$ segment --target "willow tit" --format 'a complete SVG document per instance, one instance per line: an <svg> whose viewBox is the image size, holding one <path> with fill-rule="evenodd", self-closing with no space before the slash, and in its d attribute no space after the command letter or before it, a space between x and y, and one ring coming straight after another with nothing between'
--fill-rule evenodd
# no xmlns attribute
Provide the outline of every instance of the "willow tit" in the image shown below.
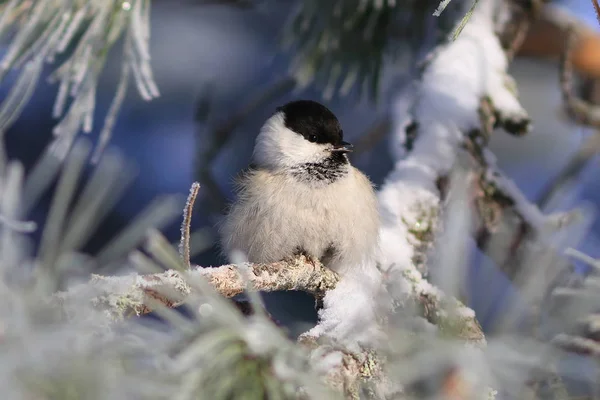
<svg viewBox="0 0 600 400"><path fill-rule="evenodd" d="M242 251L250 262L271 263L299 254L303 254L321 261L324 265L341 274L359 264L372 260L376 253L378 242L379 219L376 196L368 178L350 164L347 155L353 146L343 140L343 131L337 118L328 108L314 101L302 100L291 102L278 108L275 114L267 120L256 139L251 167L238 180L238 199L231 207L220 228L222 250L229 255L233 250Z"/></svg>

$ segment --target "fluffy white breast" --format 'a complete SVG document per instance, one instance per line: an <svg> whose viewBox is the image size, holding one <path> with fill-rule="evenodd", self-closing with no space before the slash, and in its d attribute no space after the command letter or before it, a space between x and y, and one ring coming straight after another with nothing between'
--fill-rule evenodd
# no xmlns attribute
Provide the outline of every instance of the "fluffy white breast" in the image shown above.
<svg viewBox="0 0 600 400"><path fill-rule="evenodd" d="M323 160L330 155L328 149L331 145L313 143L307 140L301 135L291 130L285 126L284 116L282 112L278 112L266 121L256 139L253 155L254 162L260 166L274 168L288 168L307 163L317 163Z"/></svg>
<svg viewBox="0 0 600 400"><path fill-rule="evenodd" d="M323 258L330 249L335 251L323 260L329 268L341 273L356 267L366 260L372 260L377 249L379 224L377 202L370 180L352 166L345 177L330 184L319 186L301 184L289 174L260 169L249 172L244 178L238 200L233 206L220 229L224 254L229 255L234 250L242 251L251 262L271 263L292 256L300 249L317 258Z"/></svg>

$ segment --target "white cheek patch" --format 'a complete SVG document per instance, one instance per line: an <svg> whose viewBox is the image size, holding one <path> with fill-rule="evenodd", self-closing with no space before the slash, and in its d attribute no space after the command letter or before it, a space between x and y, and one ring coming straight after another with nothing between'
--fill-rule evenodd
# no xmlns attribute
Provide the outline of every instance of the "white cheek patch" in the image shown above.
<svg viewBox="0 0 600 400"><path fill-rule="evenodd" d="M296 166L300 164L320 162L328 156L327 145L312 143L305 139L299 134L285 127L283 113L277 113L268 120L261 129L261 131L257 137L253 155L254 160L258 165L283 168Z"/></svg>

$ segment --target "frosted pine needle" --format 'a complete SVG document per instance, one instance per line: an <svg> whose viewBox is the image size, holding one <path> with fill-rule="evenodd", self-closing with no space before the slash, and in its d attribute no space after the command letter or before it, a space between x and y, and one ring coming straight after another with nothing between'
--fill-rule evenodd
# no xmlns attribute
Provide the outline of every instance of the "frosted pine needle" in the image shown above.
<svg viewBox="0 0 600 400"><path fill-rule="evenodd" d="M437 8L433 14L435 16L440 16L442 12L443 12L450 2L452 0L441 0L438 7Z"/></svg>
<svg viewBox="0 0 600 400"><path fill-rule="evenodd" d="M565 250L565 255L572 257L578 260L583 262L592 267L597 271L600 271L600 262L592 257L573 248L569 248Z"/></svg>
<svg viewBox="0 0 600 400"><path fill-rule="evenodd" d="M3 230L2 236L11 236L15 233L31 233L37 229L36 223L31 221L21 221L22 213L22 198L23 168L22 164L18 162L11 162L6 169L6 176L0 179L0 225ZM3 238L1 242L6 243L7 240ZM5 248L3 253L10 248Z"/></svg>
<svg viewBox="0 0 600 400"><path fill-rule="evenodd" d="M49 82L58 84L58 91L53 110L53 116L60 119L53 132L57 136L53 149L61 158L66 155L79 131L92 132L98 81L110 51L117 40L125 36L122 59L123 69L113 102L104 120L99 142L93 157L95 163L109 140L120 108L126 95L130 73L132 73L138 91L144 100L150 100L160 95L150 67L149 39L150 35L150 0L116 0L76 2L64 0L19 1L13 0L1 7L0 26L0 38L9 39L9 45L6 53L0 62L0 80L11 70L20 69L19 76L13 85L8 96L0 106L0 134L6 131L20 115L36 87L45 63L54 63L57 55L68 53L68 58L50 75Z"/></svg>
<svg viewBox="0 0 600 400"><path fill-rule="evenodd" d="M12 230L22 233L29 233L34 232L37 228L37 224L32 221L19 221L10 219L5 216L0 215L0 224L5 226Z"/></svg>

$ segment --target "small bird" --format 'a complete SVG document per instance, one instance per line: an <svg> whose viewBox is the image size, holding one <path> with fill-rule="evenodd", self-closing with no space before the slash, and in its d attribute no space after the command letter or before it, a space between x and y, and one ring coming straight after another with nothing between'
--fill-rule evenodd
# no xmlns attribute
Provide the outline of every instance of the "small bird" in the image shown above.
<svg viewBox="0 0 600 400"><path fill-rule="evenodd" d="M379 218L376 198L372 184L366 176L350 164L347 154L353 146L343 140L343 131L336 116L322 104L307 99L288 103L276 109L276 113L266 121L256 139L251 166L238 178L237 197L220 227L222 251L227 255L240 250L250 262L261 263L275 262L301 254L320 261L327 267L343 275L347 271L374 258L378 244Z"/></svg>

